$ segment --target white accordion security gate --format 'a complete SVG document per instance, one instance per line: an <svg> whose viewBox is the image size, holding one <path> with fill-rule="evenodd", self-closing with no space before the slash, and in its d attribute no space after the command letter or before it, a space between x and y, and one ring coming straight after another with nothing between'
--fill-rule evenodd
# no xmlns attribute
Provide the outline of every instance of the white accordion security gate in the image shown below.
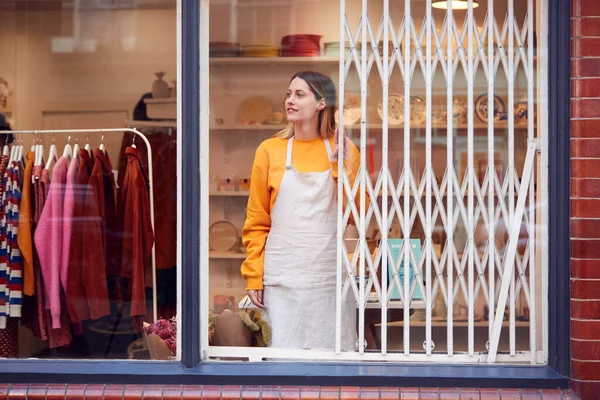
<svg viewBox="0 0 600 400"><path fill-rule="evenodd" d="M340 202L338 224L338 299L353 295L358 303L358 353L366 355L364 338L365 312L369 298L381 307L381 358L392 360L479 362L544 362L544 357L538 357L536 303L536 213L534 181L535 155L538 150L533 117L528 119L526 128L527 144L524 163L518 169L515 160L515 79L519 67L525 73L527 109L534 110L534 0L519 2L528 7L521 27L514 15L514 0L495 0L506 4L508 11L505 15L494 15L494 0L487 0L487 13L481 30L477 29L472 0L464 2L468 8L459 14L453 11L450 1L440 31L433 17L432 0L427 0L423 21L416 21L411 12L411 0L404 0L404 16L390 13L390 0L383 0L383 12L376 28L369 19L367 0L363 0L360 18L354 32L345 13L346 1L342 0L340 49L348 42L349 53L340 55L340 104L344 104L345 84L352 66L356 69L360 89L361 119L360 135L361 169L353 185L345 175L338 188L338 197L347 199L348 205L344 211ZM508 98L507 119L503 124L488 117L487 128L487 165L482 182L477 180L475 162L474 80L478 69L482 71L487 85L487 99L494 98L495 82L499 74L504 74ZM382 90L381 113L381 169L374 174L367 169L368 129L366 114L368 93L368 78L374 74L380 81ZM404 88L403 164L399 178L392 178L390 158L389 87L393 79L400 80ZM420 72L424 80L425 112L424 130L425 166L421 173L411 160L411 138L415 133L410 121L412 83ZM457 75L464 73L467 93L466 134L467 161L464 177L460 180L455 167L456 121L454 117L454 85ZM401 352L388 351L388 310L393 289L398 291L403 310L403 343ZM436 73L443 75L446 92L446 124L446 139L433 134L432 92ZM432 309L435 296L442 295L447 311L446 352L435 352L432 337ZM425 310L424 351L410 352L411 317L416 291L421 291ZM521 290L529 309L529 350L516 351L515 305ZM464 351L454 351L454 305L460 290L466 300L468 343ZM489 310L486 350L475 352L475 301L482 294ZM494 161L496 123L506 128L508 163L504 176L500 177ZM446 146L447 161L441 182L437 180L432 161L432 145L441 143ZM342 233L351 216L357 223L359 238L352 258L347 252ZM402 248L395 260L387 241L393 219L399 223ZM423 251L419 258L409 243L416 219L424 228ZM436 218L440 220L446 239L440 255L435 253L432 238ZM378 248L372 253L368 247L366 233L373 218L381 235ZM488 239L482 252L474 247L477 223L483 223ZM506 225L508 240L503 250L498 248L495 235L500 220ZM497 354L503 324L508 328L510 350L505 354ZM465 248L459 248L452 239L460 219L467 237ZM336 350L340 351L341 316L338 311ZM379 198L392 200L378 203ZM400 269L400 263L411 267Z"/></svg>
<svg viewBox="0 0 600 400"><path fill-rule="evenodd" d="M251 361L283 359L463 363L546 363L544 320L544 255L540 251L544 230L544 188L537 189L535 181L545 182L546 168L535 160L544 146L543 125L544 111L515 127L515 106L519 101L532 111L543 99L545 90L537 90L534 47L534 8L545 15L545 2L517 1L524 18L519 21L515 15L515 0L478 0L488 8L483 19L476 21L473 0L464 1L467 10L452 10L452 1L437 22L431 0L377 0L379 15L368 15L373 0L340 0L340 50L348 46L350 51L340 51L338 90L340 110L344 109L352 73L360 104L360 124L345 128L361 152L360 168L354 183L342 171L338 184L338 234L336 348L326 351L293 349L209 347L203 358L245 358ZM484 124L475 121L475 77L485 84L487 99L493 98L501 85L508 102L504 119L489 118ZM341 301L348 296L356 300L358 339L356 351L341 351ZM390 89L394 85L402 87L404 122L392 127L388 118ZM380 346L376 349L365 346L366 313L376 312L380 329ZM412 97L416 85L423 94L425 119L411 127ZM368 112L373 80L381 91L380 120L374 122ZM456 120L455 100L457 87L466 94L465 121ZM434 120L434 92L443 91L443 108L447 109L445 121ZM416 222L423 228L420 252L415 252L410 244ZM351 218L359 234L353 245L349 247L344 233ZM442 297L447 313L433 322L434 298ZM401 162L392 163L392 142L402 135ZM433 327L444 327L445 350L433 341ZM516 306L523 301L528 312L528 324L517 321ZM358 21L351 21L346 12L348 3L361 6ZM443 168L434 167L434 146L439 154L440 145L446 158ZM483 148L486 164L483 171L476 170L475 153ZM455 307L462 295L466 315L457 323ZM458 326L466 331L466 345L455 348ZM487 310L487 319L476 318L476 305L483 301ZM391 238L403 240L396 258L388 242ZM380 168L373 170L373 142L380 153ZM423 17L414 18L411 5L426 5ZM375 250L367 232L374 227L380 233ZM456 159L459 151L466 156L462 173L457 172ZM506 155L507 166L498 168L495 160L499 151ZM415 323L411 316L415 309L424 309L424 320ZM518 73L526 87L518 99L516 87ZM526 343L517 335L518 325L528 331ZM422 172L413 161L412 152L425 163ZM498 230L505 229L507 240L498 243ZM501 3L507 11L496 15L494 5ZM477 245L475 238L483 226L484 240ZM403 13L391 12L390 6L404 5ZM388 317L393 310L403 316L391 322ZM392 225L399 225L399 235L391 236ZM411 346L411 337L416 337L423 346ZM456 237L458 230L467 238L459 243ZM340 126L349 112L339 112ZM445 238L435 246L434 233ZM540 17L541 33L548 28ZM500 351L501 337L508 349ZM338 170L345 171L341 156ZM412 148L418 141L424 148ZM372 131L378 132L374 141Z"/></svg>

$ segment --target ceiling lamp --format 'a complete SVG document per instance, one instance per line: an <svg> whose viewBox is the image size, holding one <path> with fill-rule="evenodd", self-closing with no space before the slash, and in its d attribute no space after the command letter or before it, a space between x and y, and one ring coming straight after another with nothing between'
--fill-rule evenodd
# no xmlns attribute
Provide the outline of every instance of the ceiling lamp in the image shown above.
<svg viewBox="0 0 600 400"><path fill-rule="evenodd" d="M455 10L464 10L468 9L468 1L466 0L452 0L452 9ZM444 0L445 1L434 1L432 5L433 8L442 9L447 9L448 7L448 1ZM475 8L479 7L479 4L475 1L473 1L472 6L473 4L473 8Z"/></svg>

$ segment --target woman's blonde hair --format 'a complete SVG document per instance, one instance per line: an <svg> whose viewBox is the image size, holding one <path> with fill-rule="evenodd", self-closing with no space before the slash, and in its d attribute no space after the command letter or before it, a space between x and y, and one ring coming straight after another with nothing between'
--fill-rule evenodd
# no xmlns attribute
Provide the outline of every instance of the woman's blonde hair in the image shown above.
<svg viewBox="0 0 600 400"><path fill-rule="evenodd" d="M296 78L300 78L306 82L317 101L325 100L325 108L319 111L318 122L317 127L319 135L324 138L330 138L335 132L336 127L335 114L337 107L337 103L336 88L334 83L328 76L318 72L312 71L299 71L291 78L290 82ZM293 137L295 132L294 123L288 123L287 127L273 136L285 139Z"/></svg>

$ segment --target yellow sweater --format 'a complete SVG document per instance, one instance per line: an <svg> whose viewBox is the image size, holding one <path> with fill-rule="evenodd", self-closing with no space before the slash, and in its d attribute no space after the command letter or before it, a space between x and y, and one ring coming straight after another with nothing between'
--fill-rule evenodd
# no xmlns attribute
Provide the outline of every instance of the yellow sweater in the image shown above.
<svg viewBox="0 0 600 400"><path fill-rule="evenodd" d="M263 289L263 277L264 247L271 225L271 214L285 170L286 156L288 139L272 138L263 142L256 151L251 178L251 185L246 218L242 233L242 241L247 250L247 257L241 267L241 272L244 278L248 280L247 290L258 290ZM330 162L325 145L321 138L310 140L294 140L292 155L292 165L300 172L323 172L331 168L333 177L337 180L338 174L337 162ZM344 162L345 170L350 182L353 183L360 165L360 157L357 147L349 140L349 157ZM334 137L330 139L332 151L334 151Z"/></svg>

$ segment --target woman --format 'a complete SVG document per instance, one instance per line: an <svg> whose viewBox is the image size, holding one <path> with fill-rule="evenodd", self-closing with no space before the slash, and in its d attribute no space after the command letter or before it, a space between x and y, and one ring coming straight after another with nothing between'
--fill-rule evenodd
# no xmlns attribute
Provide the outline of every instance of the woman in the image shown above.
<svg viewBox="0 0 600 400"><path fill-rule="evenodd" d="M247 217L242 234L243 242L247 249L247 257L241 268L242 275L248 280L247 293L253 304L266 310L272 330L272 347L291 348L334 349L335 343L336 283L337 183L337 130L335 125L336 87L330 78L318 72L306 71L295 73L289 85L285 105L288 127L262 143L257 149L253 166ZM342 349L351 350L355 349L357 339L355 322L356 314L353 296L349 294L342 304ZM358 149L344 136L344 163L350 182L354 181L359 165Z"/></svg>

